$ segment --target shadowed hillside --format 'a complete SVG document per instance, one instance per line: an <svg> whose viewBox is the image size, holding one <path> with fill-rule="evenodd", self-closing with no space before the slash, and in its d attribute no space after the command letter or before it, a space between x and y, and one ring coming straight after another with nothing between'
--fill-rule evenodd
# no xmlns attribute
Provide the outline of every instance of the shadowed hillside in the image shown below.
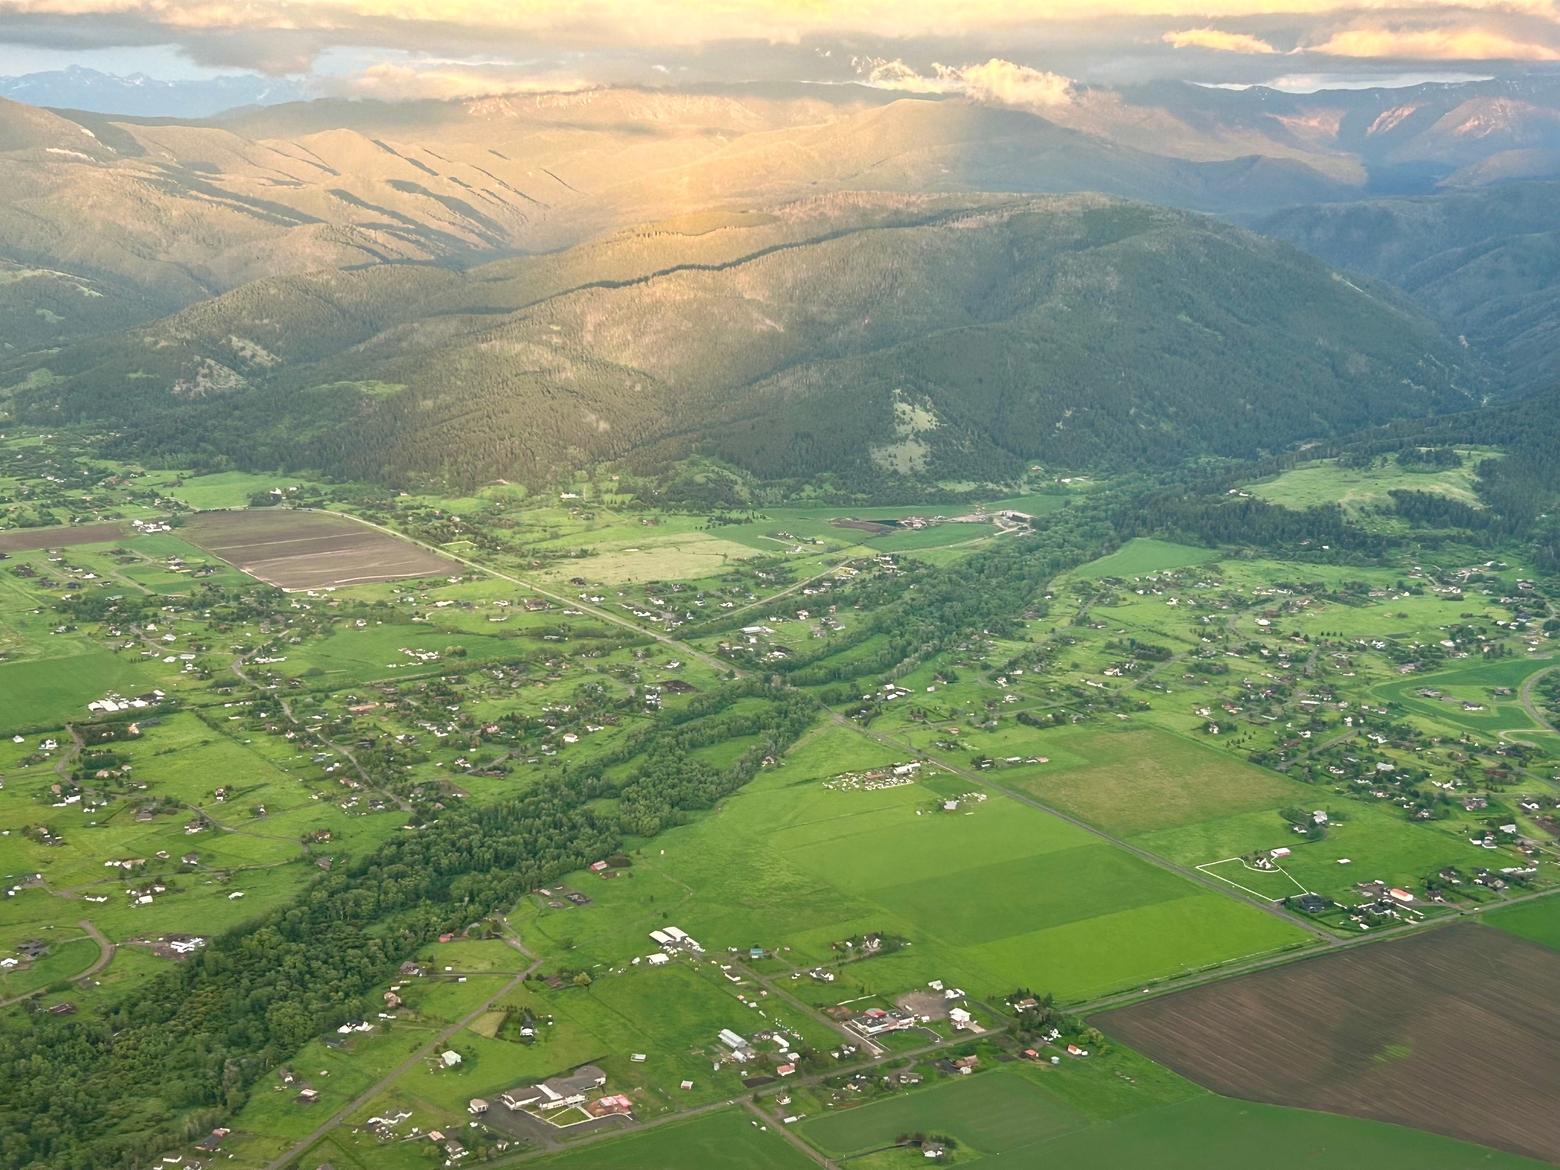
<svg viewBox="0 0 1560 1170"><path fill-rule="evenodd" d="M1482 190L1449 192L1441 195L1299 208L1266 218L1259 226L1265 233L1304 249L1331 264L1387 280L1404 290L1502 368L1504 387L1521 394L1551 386L1560 374L1560 183L1519 183Z"/></svg>

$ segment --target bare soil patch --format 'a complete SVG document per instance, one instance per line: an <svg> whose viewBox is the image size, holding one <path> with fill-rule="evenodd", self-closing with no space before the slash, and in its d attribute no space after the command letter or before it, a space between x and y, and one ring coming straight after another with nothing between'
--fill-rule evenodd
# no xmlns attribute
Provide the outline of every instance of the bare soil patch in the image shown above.
<svg viewBox="0 0 1560 1170"><path fill-rule="evenodd" d="M1462 923L1406 939L1361 947L1209 985L1103 1014L1093 1020L1101 1029L1221 1094L1392 1122L1560 1163L1560 954L1481 925Z"/></svg>
<svg viewBox="0 0 1560 1170"><path fill-rule="evenodd" d="M179 535L235 567L263 581L289 591L336 587L421 576L443 576L462 571L460 565L410 542L347 518L329 514L283 509L256 509L200 513L179 529Z"/></svg>
<svg viewBox="0 0 1560 1170"><path fill-rule="evenodd" d="M124 522L112 521L68 526L16 529L0 532L0 553L38 550L115 541L125 536L127 526Z"/></svg>

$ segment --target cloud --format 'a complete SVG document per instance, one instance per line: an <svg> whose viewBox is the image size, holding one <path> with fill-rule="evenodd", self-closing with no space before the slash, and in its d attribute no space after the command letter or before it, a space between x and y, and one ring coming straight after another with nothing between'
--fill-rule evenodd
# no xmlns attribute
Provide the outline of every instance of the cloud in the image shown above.
<svg viewBox="0 0 1560 1170"><path fill-rule="evenodd" d="M1222 19L1263 16L1309 16L1389 10L1410 11L1455 10L1530 14L1553 20L1560 16L1560 0L959 0L631 0L0 0L0 18L111 19L121 24L133 21L181 35L213 30L310 34L335 44L374 44L372 37L394 38L398 43L455 32L498 39L530 38L551 45L699 45L739 38L790 44L814 35L871 35L905 39L977 36L1068 22L1087 23L1109 18Z"/></svg>
<svg viewBox="0 0 1560 1170"><path fill-rule="evenodd" d="M0 0L0 69L6 44L69 50L172 45L201 66L331 73L332 56L351 55L360 64L425 54L452 58L536 61L604 83L626 76L651 80L650 64L666 63L684 80L843 80L849 53L925 62L1025 59L1063 74L1103 81L1156 73L1185 75L1188 59L1200 68L1206 61L1186 48L1223 52L1234 81L1256 76L1274 45L1308 44L1350 58L1378 52L1397 60L1418 50L1426 60L1510 57L1549 60L1548 45L1560 46L1560 0L957 0L525 0ZM954 67L947 78L910 70L906 82L984 95L982 100L1050 104L1065 99L1067 86L1000 66L983 77L976 66ZM1464 26L1476 35L1422 31L1438 24Z"/></svg>
<svg viewBox="0 0 1560 1170"><path fill-rule="evenodd" d="M857 62L866 84L879 88L920 93L959 94L980 102L1026 108L1046 108L1069 104L1073 100L1075 84L1071 78L993 57L983 63L957 66L933 64L931 74L922 74L902 60L869 59Z"/></svg>
<svg viewBox="0 0 1560 1170"><path fill-rule="evenodd" d="M1500 30L1469 26L1428 28L1375 26L1346 29L1336 33L1323 43L1308 47L1308 52L1350 58L1462 61L1497 60L1528 61L1560 61L1560 49L1540 41L1517 37Z"/></svg>
<svg viewBox="0 0 1560 1170"><path fill-rule="evenodd" d="M968 66L950 72L967 95L977 100L997 104L1025 107L1043 107L1069 104L1073 98L1073 80L1055 73L1042 71L993 57L983 64Z"/></svg>
<svg viewBox="0 0 1560 1170"><path fill-rule="evenodd" d="M1162 38L1163 42L1176 48L1200 48L1226 52L1249 54L1273 54L1279 52L1274 46L1256 36L1209 27L1203 27L1166 32Z"/></svg>

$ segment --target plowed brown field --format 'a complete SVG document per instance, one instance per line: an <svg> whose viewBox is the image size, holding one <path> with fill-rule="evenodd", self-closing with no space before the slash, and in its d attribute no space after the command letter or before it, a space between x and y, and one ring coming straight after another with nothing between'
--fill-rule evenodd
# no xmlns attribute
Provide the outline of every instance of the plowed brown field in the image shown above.
<svg viewBox="0 0 1560 1170"><path fill-rule="evenodd" d="M1397 941L1369 945L1189 990L1107 1013L1093 1020L1101 1029L1201 1084L1230 1096L1394 1122L1560 1163L1560 954L1493 929L1467 922Z"/></svg>
<svg viewBox="0 0 1560 1170"><path fill-rule="evenodd" d="M408 541L341 516L279 508L202 513L190 519L178 531L179 535L252 576L287 590L316 589L422 576L442 576L462 572L461 566Z"/></svg>

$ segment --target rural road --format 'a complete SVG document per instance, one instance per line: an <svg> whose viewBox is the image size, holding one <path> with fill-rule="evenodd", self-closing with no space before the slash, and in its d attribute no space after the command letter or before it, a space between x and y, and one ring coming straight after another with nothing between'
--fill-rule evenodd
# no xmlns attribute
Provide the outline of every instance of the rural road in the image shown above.
<svg viewBox="0 0 1560 1170"><path fill-rule="evenodd" d="M771 1128L796 1150L815 1164L829 1170L839 1170L838 1164L817 1151L803 1141L782 1123L778 1123L751 1100L745 1100L743 1106L761 1125Z"/></svg>
<svg viewBox="0 0 1560 1170"><path fill-rule="evenodd" d="M601 620L631 631L638 635L651 638L703 663L720 673L736 671L734 666L675 637L647 628L600 607L524 578L513 575L398 531L351 514L328 509L298 509L302 511L314 511L350 520L412 544L477 571L549 598Z"/></svg>
<svg viewBox="0 0 1560 1170"><path fill-rule="evenodd" d="M316 1129L267 1163L265 1170L284 1170L353 1114L370 1103L393 1082L414 1068L488 1010L493 1002L515 990L541 966L542 959L528 951L517 937L509 935L503 940L529 960L528 965L464 1016L439 1031L435 1036L418 1047L399 1064L321 1123Z"/></svg>
<svg viewBox="0 0 1560 1170"><path fill-rule="evenodd" d="M1558 668L1549 666L1530 674L1520 685L1518 693L1519 701L1525 712L1539 728L1552 732L1559 730L1544 714L1533 699L1533 692L1538 682Z"/></svg>
<svg viewBox="0 0 1560 1170"><path fill-rule="evenodd" d="M1150 863L1169 869L1208 889L1245 901L1307 932L1330 946L1340 941L1332 932L1267 901L1244 897L1225 884L1194 869L1174 863L1060 811L1040 801L934 757L926 757L940 767L971 782L1053 816L1086 831ZM720 672L744 673L734 665L713 656L672 635L651 630L597 607L473 560L452 553L389 528L346 513L323 509L328 514L349 519L446 557L475 570L535 592L678 650L681 654L692 657ZM911 746L858 725L826 706L824 710L835 722L887 746L915 752Z"/></svg>
<svg viewBox="0 0 1560 1170"><path fill-rule="evenodd" d="M105 968L114 957L116 946L101 933L90 920L82 919L78 924L99 946L99 955L89 967L71 978L74 983L83 984Z"/></svg>
<svg viewBox="0 0 1560 1170"><path fill-rule="evenodd" d="M83 919L77 923L98 946L99 954L85 970L69 978L71 983L81 984L93 977L107 966L115 954L116 946L101 933L90 921ZM46 989L40 987L27 992L10 997L0 1001L0 1009L43 995Z"/></svg>

